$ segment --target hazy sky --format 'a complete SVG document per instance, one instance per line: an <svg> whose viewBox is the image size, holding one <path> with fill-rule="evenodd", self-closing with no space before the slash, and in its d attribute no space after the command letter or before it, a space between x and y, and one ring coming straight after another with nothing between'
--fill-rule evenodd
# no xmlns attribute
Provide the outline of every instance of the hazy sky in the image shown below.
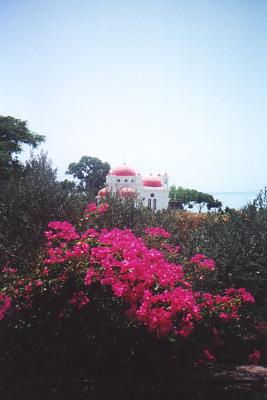
<svg viewBox="0 0 267 400"><path fill-rule="evenodd" d="M46 143L42 148L47 152L62 179L70 161L78 161L82 155L94 156L115 166L126 162L141 173L168 171L171 183L206 191L227 191L258 190L267 185L267 0L213 0L207 1L151 0L121 1L83 0L0 0L0 114L13 116L28 121L30 129L46 136Z"/></svg>

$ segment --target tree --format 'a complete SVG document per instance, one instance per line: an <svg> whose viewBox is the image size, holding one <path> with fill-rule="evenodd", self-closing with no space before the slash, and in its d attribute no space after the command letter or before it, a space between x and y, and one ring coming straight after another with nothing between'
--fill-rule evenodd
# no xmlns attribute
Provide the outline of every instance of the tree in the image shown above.
<svg viewBox="0 0 267 400"><path fill-rule="evenodd" d="M220 209L222 206L222 202L217 199L214 200L212 197L212 201L211 199L207 204L208 211L209 210L213 209L211 208L216 208Z"/></svg>
<svg viewBox="0 0 267 400"><path fill-rule="evenodd" d="M27 125L27 121L23 121L19 119L14 118L10 116L0 116L0 180L5 180L9 178L11 174L16 172L21 169L21 164L17 158L17 154L22 151L22 145L25 144L32 146L34 148L38 146L42 142L45 140L45 136L37 134L30 131Z"/></svg>
<svg viewBox="0 0 267 400"><path fill-rule="evenodd" d="M170 204L171 206L184 209L184 207L193 208L195 205L200 213L205 205L209 211L211 208L219 208L223 205L219 200L215 200L212 195L205 193L192 189L187 189L180 186L178 188L174 184L170 188Z"/></svg>
<svg viewBox="0 0 267 400"><path fill-rule="evenodd" d="M81 190L86 192L90 192L96 195L99 189L104 186L106 176L110 170L110 166L108 162L103 162L99 159L95 157L83 156L78 163L74 162L70 164L66 173L72 175L79 180L79 186Z"/></svg>
<svg viewBox="0 0 267 400"><path fill-rule="evenodd" d="M89 198L82 193L78 192L72 182L61 182L57 181L56 170L53 169L45 154L41 154L36 157L33 157L24 164L19 175L12 175L10 179L6 182L4 190L0 191L0 251L1 257L0 264L8 259L16 262L16 265L23 266L27 260L35 261L35 254L42 245L44 240L44 232L47 228L49 222L55 220L63 220L67 219L75 222L80 216Z"/></svg>

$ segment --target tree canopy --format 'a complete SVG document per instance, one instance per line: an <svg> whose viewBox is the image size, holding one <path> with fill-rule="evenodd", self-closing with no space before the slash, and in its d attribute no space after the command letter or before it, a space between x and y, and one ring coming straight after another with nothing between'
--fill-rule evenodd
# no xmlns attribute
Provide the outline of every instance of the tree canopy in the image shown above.
<svg viewBox="0 0 267 400"><path fill-rule="evenodd" d="M110 169L110 166L108 162L103 162L99 159L95 157L83 156L78 163L74 162L68 165L68 169L66 173L72 175L79 180L79 186L81 190L95 194L99 191L98 190L104 186L106 177Z"/></svg>
<svg viewBox="0 0 267 400"><path fill-rule="evenodd" d="M223 205L219 200L213 198L211 194L204 193L193 189L189 189L181 187L182 186L177 187L173 184L170 188L170 206L184 209L184 207L192 208L196 205L200 213L205 205L209 211L211 208L219 208Z"/></svg>
<svg viewBox="0 0 267 400"><path fill-rule="evenodd" d="M30 131L27 125L27 121L23 121L19 119L14 118L10 116L0 116L0 180L7 179L11 173L19 169L21 165L17 158L17 154L21 152L23 144L31 145L34 148L38 146L39 144L45 140L45 137Z"/></svg>

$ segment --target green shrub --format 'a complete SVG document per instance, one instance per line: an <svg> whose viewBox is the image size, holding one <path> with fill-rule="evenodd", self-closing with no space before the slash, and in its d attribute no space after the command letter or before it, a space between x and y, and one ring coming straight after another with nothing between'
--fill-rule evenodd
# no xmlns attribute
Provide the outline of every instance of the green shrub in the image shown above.
<svg viewBox="0 0 267 400"><path fill-rule="evenodd" d="M203 223L197 229L190 231L189 250L192 254L199 251L216 260L216 272L214 276L213 285L219 288L227 286L240 287L244 287L253 293L256 299L259 309L266 310L267 306L267 192L266 189L260 192L256 200L240 210L230 210L226 213L209 214Z"/></svg>
<svg viewBox="0 0 267 400"><path fill-rule="evenodd" d="M67 219L73 222L77 221L80 217L85 205L88 201L88 196L77 192L74 185L70 183L58 182L56 178L56 170L53 169L45 154L35 157L28 160L19 175L12 176L2 189L0 195L0 244L1 264L7 260L13 261L22 268L24 264L31 261L35 262L36 253L41 247L44 242L44 232L50 220L62 220Z"/></svg>

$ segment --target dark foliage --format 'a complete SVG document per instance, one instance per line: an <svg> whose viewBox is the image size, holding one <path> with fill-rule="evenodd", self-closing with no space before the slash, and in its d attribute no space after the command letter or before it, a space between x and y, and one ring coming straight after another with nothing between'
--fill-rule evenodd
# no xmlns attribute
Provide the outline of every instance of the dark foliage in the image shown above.
<svg viewBox="0 0 267 400"><path fill-rule="evenodd" d="M99 159L95 157L83 156L78 163L74 162L70 164L66 173L72 175L79 180L79 188L83 191L91 193L95 196L99 190L103 187L105 183L106 177L110 169L109 163L103 162Z"/></svg>
<svg viewBox="0 0 267 400"><path fill-rule="evenodd" d="M239 211L232 209L225 213L213 214L209 214L205 221L197 229L190 232L190 238L188 242L188 252L192 254L199 251L216 260L216 270L213 283L217 288L226 287L244 287L253 293L256 298L258 309L266 313L267 309L267 203L267 189L260 192L256 200Z"/></svg>
<svg viewBox="0 0 267 400"><path fill-rule="evenodd" d="M47 159L46 155L42 154L34 158L30 159L21 170L19 175L13 175L5 185L0 194L0 243L1 265L6 261L11 261L22 267L28 263L35 260L37 252L43 244L44 234L48 223L52 220L66 220L75 221L79 218L84 207L89 199L84 194L78 193L72 183L62 182L58 182L56 178L56 170L53 170L51 164Z"/></svg>
<svg viewBox="0 0 267 400"><path fill-rule="evenodd" d="M132 230L135 234L140 235L144 234L144 229L148 227L154 227L156 226L165 228L169 232L177 238L177 230L176 211L168 209L166 210L158 210L156 213L147 207L143 206L142 202L131 198L121 198L117 196L110 196L108 195L105 200L109 204L109 208L99 223L102 225L98 227L103 227L112 228L116 227L121 229L128 228Z"/></svg>
<svg viewBox="0 0 267 400"><path fill-rule="evenodd" d="M213 198L211 194L200 192L196 190L192 189L187 189L180 186L178 188L174 184L170 188L170 204L171 208L183 209L186 207L193 208L195 205L200 213L205 206L210 210L214 208L218 209L222 207L222 203L218 200Z"/></svg>
<svg viewBox="0 0 267 400"><path fill-rule="evenodd" d="M0 183L8 179L12 176L20 171L22 167L22 165L15 156L22 151L22 145L25 144L29 145L35 148L42 142L44 141L44 136L36 134L30 131L27 125L27 121L21 121L20 119L16 119L10 116L5 117L0 115Z"/></svg>

